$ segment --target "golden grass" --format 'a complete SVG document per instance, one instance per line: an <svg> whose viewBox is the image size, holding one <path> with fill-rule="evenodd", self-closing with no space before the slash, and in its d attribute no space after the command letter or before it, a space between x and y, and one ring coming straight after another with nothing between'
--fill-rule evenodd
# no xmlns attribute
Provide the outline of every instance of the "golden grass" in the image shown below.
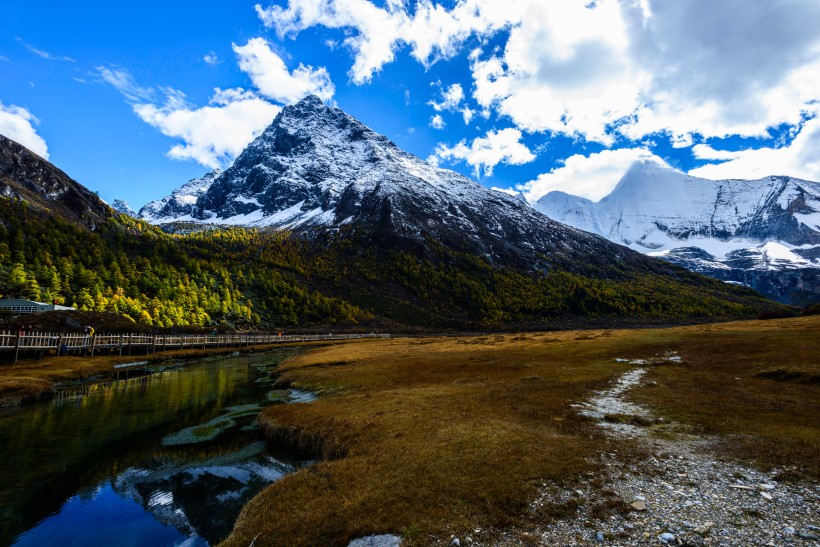
<svg viewBox="0 0 820 547"><path fill-rule="evenodd" d="M820 332L820 317L765 322L761 321L668 329L569 332L460 338L402 339L319 349L283 363L284 380L325 394L316 403L270 406L259 418L269 437L294 444L324 457L323 461L289 476L265 490L247 505L225 545L247 546L256 538L255 545L345 545L351 538L378 533L402 533L411 544L449 543L450 534L524 524L537 486L545 481L570 483L580 474L596 471L587 457L616 448L625 457L635 456L634 446L604 440L591 423L580 418L571 406L629 368L613 362L616 357L643 358L668 351L679 351L686 364L653 367L651 375L658 385L638 391L635 396L660 412L703 431L733 439L720 448L730 457L751 457L766 465L772 452L751 453L737 438L778 440L792 462L812 472L820 436L817 404L820 387L810 383L787 383L757 376L760 371L785 365L813 375Z"/></svg>
<svg viewBox="0 0 820 547"><path fill-rule="evenodd" d="M657 410L663 415L692 427L695 433L718 436L716 449L721 455L769 469L776 468L783 470L783 476L796 475L820 479L820 388L820 321L815 316L762 322L729 323L674 330L656 340L656 344L674 344L684 361L683 366L664 366L651 369L646 379L657 383L632 391L632 398Z"/></svg>

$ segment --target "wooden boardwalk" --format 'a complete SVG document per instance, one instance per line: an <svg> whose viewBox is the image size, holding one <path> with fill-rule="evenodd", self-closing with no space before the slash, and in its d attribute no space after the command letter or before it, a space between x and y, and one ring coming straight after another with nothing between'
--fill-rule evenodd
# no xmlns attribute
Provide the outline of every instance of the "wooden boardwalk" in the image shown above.
<svg viewBox="0 0 820 547"><path fill-rule="evenodd" d="M0 352L13 352L13 362L17 362L21 354L42 356L52 354L56 355L79 354L92 356L103 353L109 355L132 355L132 353L148 354L169 350L244 347L259 345L282 344L315 341L327 341L374 338L389 338L390 334L337 334L315 335L243 334L158 335L148 334L96 334L92 335L72 333L23 333L0 331Z"/></svg>

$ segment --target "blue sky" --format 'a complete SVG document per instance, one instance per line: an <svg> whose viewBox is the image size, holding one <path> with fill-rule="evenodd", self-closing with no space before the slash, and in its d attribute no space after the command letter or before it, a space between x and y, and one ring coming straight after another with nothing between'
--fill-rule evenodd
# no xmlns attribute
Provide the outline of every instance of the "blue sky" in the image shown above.
<svg viewBox="0 0 820 547"><path fill-rule="evenodd" d="M217 166L224 166L288 104L313 91L416 155L473 177L488 186L522 190L530 200L557 189L597 199L606 194L633 160L656 155L678 169L709 178L754 178L779 173L820 181L820 5L814 0L779 2L738 0L657 2L650 0L464 0L440 2L345 0L278 0L257 5L253 2L16 2L5 6L0 26L0 132L32 148L108 201L121 197L137 208Z"/></svg>

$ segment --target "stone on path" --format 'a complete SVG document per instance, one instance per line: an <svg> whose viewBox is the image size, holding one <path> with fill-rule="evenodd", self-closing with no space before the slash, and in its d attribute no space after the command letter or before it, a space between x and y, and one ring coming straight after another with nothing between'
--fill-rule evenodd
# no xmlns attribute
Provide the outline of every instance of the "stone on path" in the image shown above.
<svg viewBox="0 0 820 547"><path fill-rule="evenodd" d="M399 536L387 534L381 535L374 535L356 539L349 542L348 547L400 547L402 540Z"/></svg>
<svg viewBox="0 0 820 547"><path fill-rule="evenodd" d="M694 528L694 532L703 535L707 533L714 527L715 523L710 521Z"/></svg>
<svg viewBox="0 0 820 547"><path fill-rule="evenodd" d="M666 532L667 533L662 533L659 537L662 542L665 543L675 542L675 537L672 533Z"/></svg>

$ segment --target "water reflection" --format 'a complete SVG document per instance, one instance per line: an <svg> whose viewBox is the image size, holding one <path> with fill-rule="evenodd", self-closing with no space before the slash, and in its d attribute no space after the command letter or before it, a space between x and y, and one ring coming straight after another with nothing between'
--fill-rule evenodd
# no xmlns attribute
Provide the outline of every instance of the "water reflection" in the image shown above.
<svg viewBox="0 0 820 547"><path fill-rule="evenodd" d="M280 350L272 354L209 359L192 366L143 377L69 389L51 404L0 412L0 455L4 473L0 473L0 544L43 545L97 545L203 545L217 542L227 536L243 504L264 486L301 464L292 454L270 451L252 426L259 407L268 403L271 368L297 350ZM184 431L192 432L187 442L163 443L164 439L179 437ZM222 424L216 431L210 427L211 422ZM296 393L290 398L300 400L303 394Z"/></svg>

